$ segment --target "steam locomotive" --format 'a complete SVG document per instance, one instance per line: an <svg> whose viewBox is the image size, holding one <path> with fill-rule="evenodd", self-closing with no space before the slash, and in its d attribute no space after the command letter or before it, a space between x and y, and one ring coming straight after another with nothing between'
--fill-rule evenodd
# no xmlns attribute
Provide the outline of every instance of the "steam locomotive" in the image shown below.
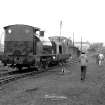
<svg viewBox="0 0 105 105"><path fill-rule="evenodd" d="M13 25L11 25L4 27L5 32L4 45L4 54L2 60L2 61L5 65L10 64L12 68L13 67L17 67L19 69L17 70L22 70L23 67L25 67L29 68L34 67L38 69L39 71L42 68L46 69L48 66L54 63L58 63L62 61L64 61L69 58L71 54L70 53L70 45L71 44L62 42L64 43L57 42L53 40L50 40L50 45L47 45L43 43L44 42L40 40L40 36L43 36L44 34L44 32L39 30L41 29L39 28L27 25L17 24ZM37 32L39 32L39 35L37 35Z"/></svg>

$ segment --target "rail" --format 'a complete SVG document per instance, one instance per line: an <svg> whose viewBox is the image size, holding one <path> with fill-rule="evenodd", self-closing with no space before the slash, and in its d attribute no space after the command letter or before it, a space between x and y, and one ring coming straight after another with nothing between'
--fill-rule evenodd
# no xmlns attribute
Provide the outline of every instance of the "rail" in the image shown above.
<svg viewBox="0 0 105 105"><path fill-rule="evenodd" d="M41 73L46 71L46 73L49 69L50 70L57 68L57 66L52 66L54 67L50 67L45 70L36 71L34 70L29 72L23 73L25 72L21 73L17 73L13 74L9 72L5 74L1 74L3 75L0 77L0 86L10 82L11 81L13 81L17 79L27 77L25 76L30 76ZM66 64L70 64L79 62L78 61L78 59L72 59L72 60L65 63ZM65 65L64 64L64 66L65 66ZM58 67L59 67L59 66L58 65ZM10 74L9 75L9 73L10 73Z"/></svg>

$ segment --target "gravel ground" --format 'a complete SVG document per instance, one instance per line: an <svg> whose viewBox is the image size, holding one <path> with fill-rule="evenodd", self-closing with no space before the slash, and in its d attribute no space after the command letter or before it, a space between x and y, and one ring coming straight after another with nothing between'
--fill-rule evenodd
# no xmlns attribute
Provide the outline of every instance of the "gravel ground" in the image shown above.
<svg viewBox="0 0 105 105"><path fill-rule="evenodd" d="M105 79L105 69L104 71L105 66L100 67L95 64L95 60L93 58L89 58L89 62L88 66L86 79L85 81L81 81L80 78L80 68L79 64L66 65L65 70L65 74L61 73L61 68L55 69L53 71L49 71L45 73L31 77L28 77L17 80L12 82L5 85L0 88L0 105L105 105L105 87L104 83Z"/></svg>

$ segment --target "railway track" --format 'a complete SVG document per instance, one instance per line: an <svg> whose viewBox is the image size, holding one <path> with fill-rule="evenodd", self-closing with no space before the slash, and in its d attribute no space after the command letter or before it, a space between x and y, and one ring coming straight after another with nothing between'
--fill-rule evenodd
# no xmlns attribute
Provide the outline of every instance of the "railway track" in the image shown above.
<svg viewBox="0 0 105 105"><path fill-rule="evenodd" d="M42 70L38 71L34 70L28 72L16 73L13 74L12 72L10 73L11 72L3 74L2 75L0 78L0 86L1 86L8 83L17 79L22 78L29 76L33 76L33 75L42 73L43 72L47 72L48 70L52 70L58 68L56 67L61 67L59 66L53 66L46 69L47 70ZM77 60L73 61L75 62L68 62L63 65L66 66L66 64L76 63L79 61Z"/></svg>
<svg viewBox="0 0 105 105"><path fill-rule="evenodd" d="M36 71L31 71L33 72L24 73L20 74L22 73L16 74L15 74L4 76L0 78L0 85L3 85L11 81L13 81L17 79L25 77L29 75L32 75L36 73Z"/></svg>
<svg viewBox="0 0 105 105"><path fill-rule="evenodd" d="M8 74L10 73L3 74L5 75L1 74L3 75L0 77L0 86L1 86L8 83L17 79L22 78L29 76L31 76L42 73L43 72L47 72L47 71L55 68L57 67L51 67L46 70L42 70L38 71L34 70L27 72L17 73L11 74L13 73Z"/></svg>

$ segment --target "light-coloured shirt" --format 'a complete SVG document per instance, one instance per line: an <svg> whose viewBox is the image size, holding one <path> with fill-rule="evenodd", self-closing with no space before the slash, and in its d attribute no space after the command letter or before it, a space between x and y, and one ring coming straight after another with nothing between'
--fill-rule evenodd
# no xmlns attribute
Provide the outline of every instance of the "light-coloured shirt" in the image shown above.
<svg viewBox="0 0 105 105"><path fill-rule="evenodd" d="M87 66L88 58L87 60L87 55L83 54L81 54L80 59L81 66Z"/></svg>
<svg viewBox="0 0 105 105"><path fill-rule="evenodd" d="M98 58L99 56L99 59L104 59L104 55L103 54L99 54Z"/></svg>

